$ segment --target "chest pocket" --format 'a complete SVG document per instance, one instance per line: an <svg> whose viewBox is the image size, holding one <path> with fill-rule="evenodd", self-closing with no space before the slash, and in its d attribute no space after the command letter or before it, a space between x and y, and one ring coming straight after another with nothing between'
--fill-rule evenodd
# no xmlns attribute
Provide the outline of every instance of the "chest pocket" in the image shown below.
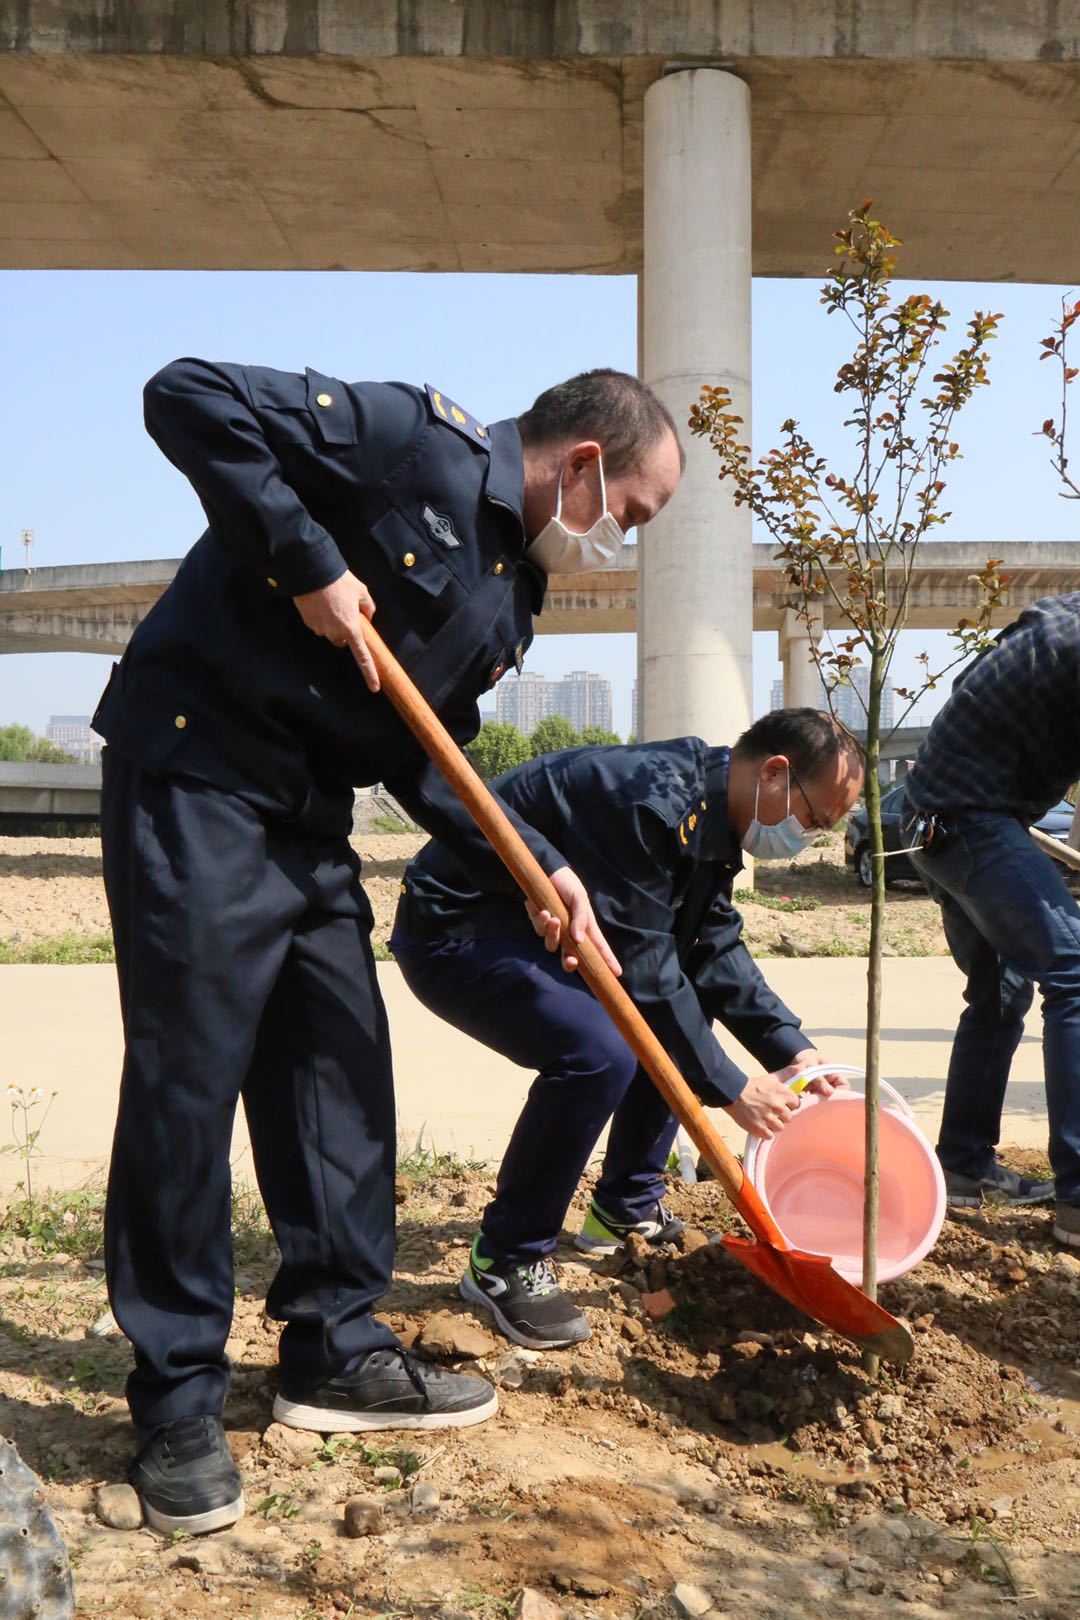
<svg viewBox="0 0 1080 1620"><path fill-rule="evenodd" d="M436 552L428 539L420 533L400 510L392 508L371 528L371 536L380 553L380 562L396 584L411 585L430 598L439 598L456 577L446 560Z"/></svg>

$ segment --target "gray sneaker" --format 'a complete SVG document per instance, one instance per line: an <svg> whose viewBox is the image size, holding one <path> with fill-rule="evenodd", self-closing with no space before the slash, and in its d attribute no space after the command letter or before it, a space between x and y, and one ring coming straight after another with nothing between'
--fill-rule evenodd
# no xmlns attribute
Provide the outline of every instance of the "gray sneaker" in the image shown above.
<svg viewBox="0 0 1080 1620"><path fill-rule="evenodd" d="M1059 1201L1056 1205L1053 1232L1055 1239L1072 1247L1080 1247L1080 1204Z"/></svg>
<svg viewBox="0 0 1080 1620"><path fill-rule="evenodd" d="M1053 1181L1039 1182L1023 1177L997 1159L991 1171L983 1178L973 1178L947 1171L944 1174L948 1207L956 1208L978 1207L985 1203L1009 1207L1025 1207L1052 1202L1056 1193Z"/></svg>

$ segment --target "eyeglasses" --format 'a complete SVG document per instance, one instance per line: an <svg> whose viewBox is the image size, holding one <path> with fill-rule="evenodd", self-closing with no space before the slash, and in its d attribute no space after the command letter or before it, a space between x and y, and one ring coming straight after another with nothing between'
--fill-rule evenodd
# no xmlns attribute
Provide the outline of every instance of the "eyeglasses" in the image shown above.
<svg viewBox="0 0 1080 1620"><path fill-rule="evenodd" d="M792 765L788 761L788 768L791 776L798 790L802 795L812 818L812 826L823 833L831 830L830 825L819 818L814 810L813 806Z"/></svg>

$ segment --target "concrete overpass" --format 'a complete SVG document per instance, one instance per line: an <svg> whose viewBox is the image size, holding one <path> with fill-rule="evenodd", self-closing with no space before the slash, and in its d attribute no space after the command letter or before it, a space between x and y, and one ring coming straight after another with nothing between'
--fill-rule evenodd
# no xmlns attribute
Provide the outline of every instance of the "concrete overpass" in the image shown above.
<svg viewBox="0 0 1080 1620"><path fill-rule="evenodd" d="M100 815L101 766L77 764L40 764L0 762L0 824L13 817L34 819L97 820Z"/></svg>
<svg viewBox="0 0 1080 1620"><path fill-rule="evenodd" d="M136 627L171 580L179 564L176 559L0 571L0 652L85 651L119 655ZM995 625L1007 624L1027 605L1043 597L1080 589L1080 542L1022 543L990 548L971 543L935 542L922 546L910 593L908 625L911 630L947 629L978 610L979 590L972 578L991 554L1002 557L1011 579L1007 605L994 613ZM537 628L541 634L633 632L638 628L638 547L624 546L616 568L573 578L554 576ZM786 701L816 703L817 677L810 658L808 629L792 611L792 592L771 544L753 544L753 629L776 631L785 675ZM827 629L838 621L827 604L824 618Z"/></svg>
<svg viewBox="0 0 1080 1620"><path fill-rule="evenodd" d="M901 269L909 277L1070 282L1080 259L1080 9L1061 0L732 0L722 5L673 0L422 0L343 5L337 0L152 0L135 7L94 0L0 0L0 264L21 267L538 271L640 274L640 370L682 421L704 382L727 384L743 420L750 421L750 275L821 275L830 263L831 234L850 206L873 195L906 243ZM639 685L643 735L736 734L749 717L752 612L758 612L749 516L717 482L712 452L695 440L679 496L642 539Z"/></svg>

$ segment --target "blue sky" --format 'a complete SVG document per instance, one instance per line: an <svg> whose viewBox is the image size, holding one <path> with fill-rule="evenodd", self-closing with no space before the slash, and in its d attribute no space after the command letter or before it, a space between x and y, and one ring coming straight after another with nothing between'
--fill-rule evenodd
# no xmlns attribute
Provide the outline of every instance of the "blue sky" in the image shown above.
<svg viewBox="0 0 1080 1620"><path fill-rule="evenodd" d="M202 530L202 515L193 493L147 438L141 423L141 385L161 364L182 353L299 370L307 364L334 376L432 381L483 421L517 413L548 383L599 363L635 369L637 283L631 278L310 273L1 272L6 387L0 399L0 542L5 566L21 565L20 530L33 528L35 565L180 556ZM953 314L956 335L971 310L990 307L1006 315L993 357L993 383L964 414L958 434L966 455L950 476L951 521L939 537L980 543L992 554L1005 541L1080 539L1080 512L1058 496L1043 442L1032 433L1055 408L1050 368L1037 366L1037 345L1057 314L1062 288L949 284L936 288ZM754 443L763 451L786 416L795 415L827 455L843 443L832 377L851 346L838 318L824 315L815 282L771 280L754 286ZM50 713L91 712L110 660L86 654L0 657L0 724L19 719L42 731ZM552 677L577 667L600 670L614 680L617 727L626 734L636 654L631 636L537 637L528 667ZM755 710L767 707L770 681L779 673L774 635L755 636ZM908 634L900 673L913 674L913 657L927 642L938 656L946 638Z"/></svg>

